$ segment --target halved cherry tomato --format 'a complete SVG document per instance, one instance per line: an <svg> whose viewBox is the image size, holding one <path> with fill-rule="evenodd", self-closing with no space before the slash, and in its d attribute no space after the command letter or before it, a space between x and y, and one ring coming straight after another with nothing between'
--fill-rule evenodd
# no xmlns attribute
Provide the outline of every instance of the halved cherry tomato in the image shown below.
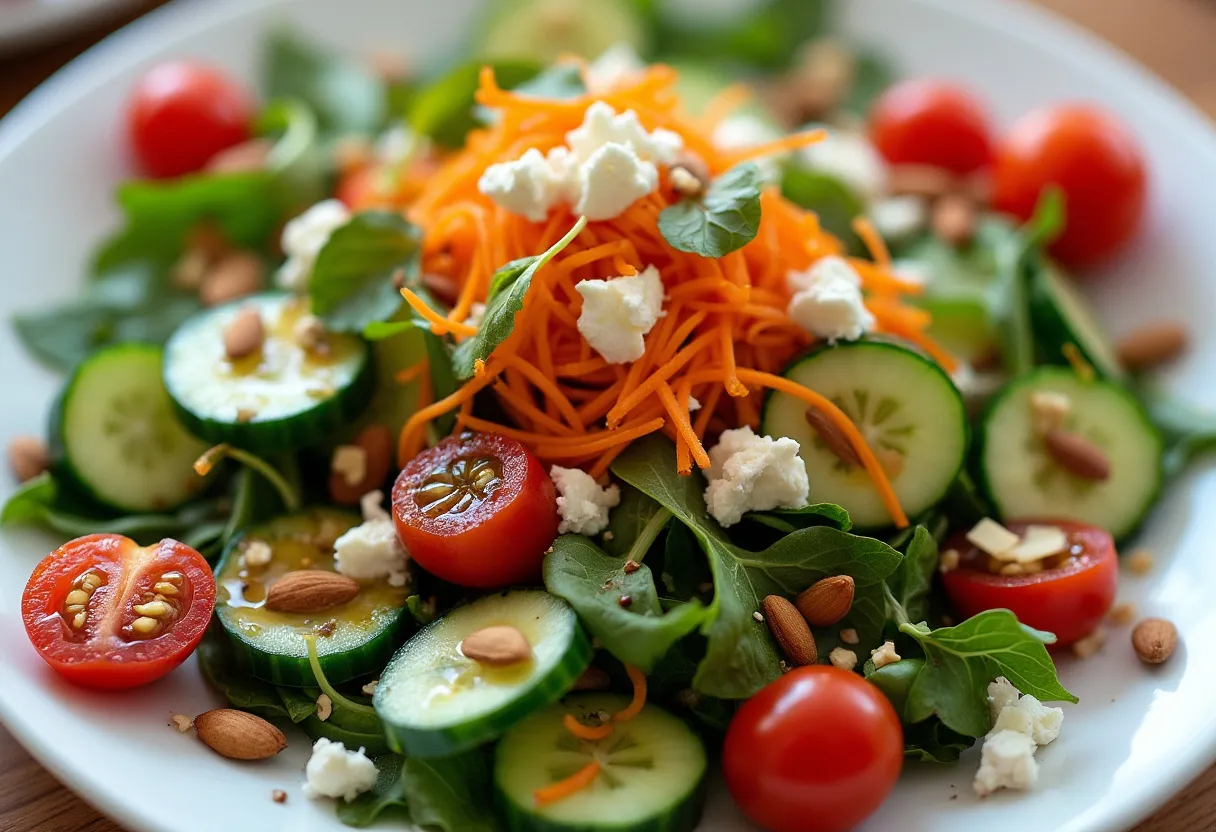
<svg viewBox="0 0 1216 832"><path fill-rule="evenodd" d="M215 68L197 63L174 61L155 66L137 83L128 103L127 130L136 161L143 172L158 178L174 177L200 170L219 152L243 142L249 138L255 110L252 97L244 88Z"/></svg>
<svg viewBox="0 0 1216 832"><path fill-rule="evenodd" d="M856 674L827 665L809 665L785 674L745 702L730 722L723 750L723 772L731 794L750 819L772 832L840 832L850 829L878 808L894 786L902 766L904 751L902 728L897 714L883 692Z"/></svg>
<svg viewBox="0 0 1216 832"><path fill-rule="evenodd" d="M956 610L966 618L988 609L1009 608L1025 625L1054 633L1057 638L1056 646L1065 646L1092 633L1105 618L1115 599L1118 574L1117 554L1111 536L1101 528L1070 521L1034 521L1034 525L1052 525L1061 528L1069 539L1070 548L1045 565L1045 570L1032 574L1014 575L995 574L988 569L988 556L960 535L945 544L961 553L959 566L942 574L943 584ZM1032 521L1006 523L1011 531L1022 535Z"/></svg>
<svg viewBox="0 0 1216 832"><path fill-rule="evenodd" d="M214 607L216 584L210 567L197 551L172 539L143 548L128 538L112 534L94 534L68 542L42 560L33 571L22 597L22 614L28 636L41 657L61 676L85 687L117 690L145 684L167 674L191 654L204 634Z"/></svg>
<svg viewBox="0 0 1216 832"><path fill-rule="evenodd" d="M968 90L951 82L928 78L917 78L899 82L888 88L875 102L869 115L869 131L871 139L883 157L893 164L921 164L942 168L965 175L988 164L992 155L988 114L982 102Z"/></svg>
<svg viewBox="0 0 1216 832"><path fill-rule="evenodd" d="M517 441L497 434L467 433L445 440L411 460L401 472L393 489L393 513L399 538L415 562L438 577L463 586L489 588L536 580L546 551L556 537L558 522L555 486L537 459Z"/></svg>

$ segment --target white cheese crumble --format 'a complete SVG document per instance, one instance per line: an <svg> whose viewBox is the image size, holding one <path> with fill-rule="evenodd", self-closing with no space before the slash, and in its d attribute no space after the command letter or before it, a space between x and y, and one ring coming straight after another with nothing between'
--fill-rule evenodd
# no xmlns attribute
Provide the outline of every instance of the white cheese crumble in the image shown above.
<svg viewBox="0 0 1216 832"><path fill-rule="evenodd" d="M1038 764L1034 757L1036 745L1031 736L1015 731L1004 730L990 736L984 743L981 754L981 764L973 784L976 794L982 797L1002 788L1024 790L1034 786L1038 778Z"/></svg>
<svg viewBox="0 0 1216 832"><path fill-rule="evenodd" d="M578 330L592 348L611 364L627 363L641 358L645 350L644 337L660 318L664 289L658 270L652 265L635 275L618 277L608 280L582 280L575 287L584 300L577 324Z"/></svg>
<svg viewBox="0 0 1216 832"><path fill-rule="evenodd" d="M874 328L875 318L865 306L860 286L860 278L852 267L841 258L832 256L820 259L806 272L791 272L787 277L787 282L794 293L787 307L787 313L792 320L808 332L833 343L839 340L856 340Z"/></svg>
<svg viewBox="0 0 1216 832"><path fill-rule="evenodd" d="M873 203L868 210L869 216L877 231L887 240L904 240L922 231L928 225L929 211L924 199L913 195L902 195L881 199Z"/></svg>
<svg viewBox="0 0 1216 832"><path fill-rule="evenodd" d="M365 522L348 530L335 541L335 571L357 580L366 581L386 579L389 584L396 587L405 586L408 580L408 554L398 538L391 515L380 506L383 496L378 490L363 496L361 503Z"/></svg>
<svg viewBox="0 0 1216 832"><path fill-rule="evenodd" d="M989 684L987 690L988 694L987 699L994 721L1006 707L1017 702L1020 693L1014 685L1004 676L1000 676L996 680Z"/></svg>
<svg viewBox="0 0 1216 832"><path fill-rule="evenodd" d="M645 69L645 63L630 44L622 41L608 48L586 67L584 78L588 91L594 94L601 94L609 91L619 83Z"/></svg>
<svg viewBox="0 0 1216 832"><path fill-rule="evenodd" d="M880 647L871 651L871 658L876 669L901 661L902 657L896 652L895 646L892 641L885 641Z"/></svg>
<svg viewBox="0 0 1216 832"><path fill-rule="evenodd" d="M579 169L579 185L580 197L575 207L575 212L592 220L607 220L617 217L636 201L655 190L658 185L658 172L655 165L644 161L628 146L608 142L595 152Z"/></svg>
<svg viewBox="0 0 1216 832"><path fill-rule="evenodd" d="M479 179L478 187L481 192L511 212L518 214L533 222L542 222L552 207L563 199L568 189L565 171L560 170L535 148L529 148L518 160L490 165Z"/></svg>
<svg viewBox="0 0 1216 832"><path fill-rule="evenodd" d="M610 509L618 505L620 501L620 488L614 485L602 489L593 478L581 469L552 466L550 475L558 491L557 504L560 518L559 533L571 533L587 535L595 535L607 528Z"/></svg>
<svg viewBox="0 0 1216 832"><path fill-rule="evenodd" d="M667 165L671 164L683 148L683 140L678 134L661 128L648 132L641 124L636 113L632 109L619 114L608 103L597 101L588 106L582 124L567 134L567 144L574 157L584 162L607 145L616 144L629 148L640 158L650 162Z"/></svg>
<svg viewBox="0 0 1216 832"><path fill-rule="evenodd" d="M242 558L245 566L257 568L265 566L270 563L273 557L273 551L269 544L264 541L258 540L253 540L244 545L242 552Z"/></svg>
<svg viewBox="0 0 1216 832"><path fill-rule="evenodd" d="M709 450L711 466L706 473L709 484L705 492L706 503L711 514L722 526L727 527L739 522L746 511L801 507L807 503L809 484L805 466L799 455L799 445L795 440L785 437L776 439L755 434L749 426L723 431L717 445Z"/></svg>
<svg viewBox="0 0 1216 832"><path fill-rule="evenodd" d="M364 748L360 747L357 751L348 751L341 742L334 742L322 737L317 740L305 770L306 780L303 789L305 795L313 799L324 797L352 801L360 794L373 788L379 775L373 761L366 756Z"/></svg>
<svg viewBox="0 0 1216 832"><path fill-rule="evenodd" d="M702 403L692 395L689 395L688 399L687 408L690 413L700 410L702 407Z"/></svg>
<svg viewBox="0 0 1216 832"><path fill-rule="evenodd" d="M825 140L807 146L800 151L803 163L811 169L831 176L839 180L867 201L877 198L885 190L887 171L882 158L864 134L858 131L830 129Z"/></svg>
<svg viewBox="0 0 1216 832"><path fill-rule="evenodd" d="M281 237L281 247L287 259L276 275L276 283L281 288L296 292L305 291L318 255L334 231L348 223L351 215L346 205L337 199L328 199L314 205L302 214L285 224Z"/></svg>
<svg viewBox="0 0 1216 832"><path fill-rule="evenodd" d="M829 660L832 665L842 670L851 671L857 666L858 658L855 652L843 647L836 647L829 653Z"/></svg>

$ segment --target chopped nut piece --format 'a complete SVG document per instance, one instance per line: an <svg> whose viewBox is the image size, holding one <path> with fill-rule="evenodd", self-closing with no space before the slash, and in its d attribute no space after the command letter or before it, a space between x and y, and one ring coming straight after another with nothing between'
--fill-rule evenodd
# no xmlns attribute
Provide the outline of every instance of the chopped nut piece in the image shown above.
<svg viewBox="0 0 1216 832"><path fill-rule="evenodd" d="M602 537L603 541L608 542L614 540L614 533L610 530L603 532Z"/></svg>
<svg viewBox="0 0 1216 832"><path fill-rule="evenodd" d="M632 574L636 572L641 568L640 564L633 560L629 560L624 564L623 570L625 574Z"/></svg>
<svg viewBox="0 0 1216 832"><path fill-rule="evenodd" d="M275 803L282 804L286 802L287 798L287 793L281 789L276 789L272 791L272 799Z"/></svg>
<svg viewBox="0 0 1216 832"><path fill-rule="evenodd" d="M1100 626L1089 635L1075 642L1072 646L1073 652L1078 658L1087 659L1091 657L1101 650L1105 643L1107 638L1107 632L1105 628Z"/></svg>
<svg viewBox="0 0 1216 832"><path fill-rule="evenodd" d="M508 666L529 660L532 655L531 645L526 636L517 628L507 625L495 625L480 629L466 636L461 645L461 651L467 658L489 666Z"/></svg>
<svg viewBox="0 0 1216 832"><path fill-rule="evenodd" d="M1150 324L1127 335L1116 347L1117 356L1122 365L1132 371L1142 371L1155 368L1176 358L1186 350L1189 340L1189 334L1185 325L1178 321L1163 321L1154 324Z"/></svg>
<svg viewBox="0 0 1216 832"><path fill-rule="evenodd" d="M1072 400L1068 395L1054 391L1039 390L1030 392L1029 404L1036 434L1043 436L1052 431L1063 427L1072 409Z"/></svg>
<svg viewBox="0 0 1216 832"><path fill-rule="evenodd" d="M856 667L858 660L856 653L843 647L836 647L829 653L829 660L832 665L843 670L851 671Z"/></svg>
<svg viewBox="0 0 1216 832"><path fill-rule="evenodd" d="M1142 576L1148 573L1153 568L1154 560L1152 553L1145 549L1137 549L1128 557L1126 565L1131 573L1138 576Z"/></svg>
<svg viewBox="0 0 1216 832"><path fill-rule="evenodd" d="M705 184L693 173L686 168L681 166L671 168L669 176L674 191L681 196L695 198L701 195L705 189Z"/></svg>
<svg viewBox="0 0 1216 832"><path fill-rule="evenodd" d="M237 410L237 419L238 423L247 423L252 421L257 416L257 412L249 408L242 407Z"/></svg>
<svg viewBox="0 0 1216 832"><path fill-rule="evenodd" d="M374 680L362 686L362 691L364 694L369 696L373 695L378 685L378 680Z"/></svg>
<svg viewBox="0 0 1216 832"><path fill-rule="evenodd" d="M852 628L841 629L839 637L844 644L855 645L859 643L859 636L856 630Z"/></svg>
<svg viewBox="0 0 1216 832"><path fill-rule="evenodd" d="M8 446L8 455L10 467L18 482L24 483L38 476L48 469L49 462L49 453L44 441L34 436L17 436L10 440Z"/></svg>
<svg viewBox="0 0 1216 832"><path fill-rule="evenodd" d="M1174 624L1162 618L1148 618L1141 621L1133 630L1131 636L1132 644L1137 656L1142 662L1152 665L1160 664L1168 660L1173 654L1177 646L1178 633Z"/></svg>
<svg viewBox="0 0 1216 832"><path fill-rule="evenodd" d="M1110 611L1108 615L1108 620L1113 624L1119 626L1125 626L1131 623L1135 619L1136 613L1136 606L1130 602L1123 602L1114 606Z"/></svg>
<svg viewBox="0 0 1216 832"><path fill-rule="evenodd" d="M958 567L960 560L960 554L958 550L951 548L942 552L939 558L938 569L943 574L950 572Z"/></svg>
<svg viewBox="0 0 1216 832"><path fill-rule="evenodd" d="M1056 464L1075 476L1088 480L1103 481L1109 478L1111 471L1110 460L1104 451L1094 443L1080 434L1057 429L1049 432L1043 437L1044 445L1049 455Z"/></svg>
<svg viewBox="0 0 1216 832"><path fill-rule="evenodd" d="M193 720L189 717L183 714L176 714L171 717L173 725L179 733L187 733L193 726Z"/></svg>
<svg viewBox="0 0 1216 832"><path fill-rule="evenodd" d="M316 716L322 721L326 721L331 716L333 708L331 698L326 694L321 692L316 701Z"/></svg>
<svg viewBox="0 0 1216 832"><path fill-rule="evenodd" d="M893 642L888 640L883 643L879 648L871 651L871 658L876 668L881 668L887 665L901 661L901 656L897 653Z"/></svg>
<svg viewBox="0 0 1216 832"><path fill-rule="evenodd" d="M273 551L269 544L264 541L258 540L252 540L245 544L242 551L243 561L246 567L252 567L256 568L265 566L270 563L273 557Z"/></svg>
<svg viewBox="0 0 1216 832"><path fill-rule="evenodd" d="M328 333L322 320L315 315L307 314L300 317L293 326L292 331L293 338L305 351L326 357L330 352L330 344L328 338Z"/></svg>

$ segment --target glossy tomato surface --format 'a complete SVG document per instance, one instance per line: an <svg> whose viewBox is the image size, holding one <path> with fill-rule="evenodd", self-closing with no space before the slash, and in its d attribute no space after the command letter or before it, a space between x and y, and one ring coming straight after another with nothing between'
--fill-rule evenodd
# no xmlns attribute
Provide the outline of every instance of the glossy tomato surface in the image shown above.
<svg viewBox="0 0 1216 832"><path fill-rule="evenodd" d="M994 171L994 207L1023 219L1029 218L1043 189L1053 184L1063 191L1067 220L1062 236L1051 245L1051 252L1069 267L1080 268L1095 265L1111 257L1126 245L1141 225L1147 199L1148 177L1143 151L1129 129L1113 115L1092 105L1075 104L1054 106L1034 111L1020 118L999 144Z"/></svg>
<svg viewBox="0 0 1216 832"><path fill-rule="evenodd" d="M537 459L517 441L497 434L468 433L445 440L415 457L403 468L393 488L393 514L399 537L413 560L439 578L467 587L490 588L538 580L545 551L557 536L558 520L555 486Z"/></svg>
<svg viewBox="0 0 1216 832"><path fill-rule="evenodd" d="M1053 525L1065 531L1071 548L1060 565L1033 574L1015 575L994 574L987 567L988 557L960 535L945 545L960 552L960 565L942 575L943 584L957 612L963 617L970 617L988 609L1009 608L1025 625L1054 633L1058 640L1055 647L1068 645L1088 635L1101 624L1113 604L1117 590L1118 566L1116 550L1111 536L1100 528L1070 521L1035 521L1033 525ZM1032 522L1007 522L1007 528L1021 535Z"/></svg>
<svg viewBox="0 0 1216 832"><path fill-rule="evenodd" d="M929 165L946 169L958 174L966 174L988 165L992 156L992 145L987 111L980 99L965 88L950 82L929 78L914 78L894 84L877 99L870 112L868 132L877 149L888 162L898 165L910 164Z"/></svg>
<svg viewBox="0 0 1216 832"><path fill-rule="evenodd" d="M69 541L36 565L22 597L22 614L28 636L41 657L58 673L76 684L94 688L117 689L139 686L162 676L187 659L202 638L214 608L216 586L210 567L196 550L171 539L144 548L120 535L96 534Z"/></svg>
<svg viewBox="0 0 1216 832"><path fill-rule="evenodd" d="M158 178L175 177L201 170L215 155L249 139L255 111L254 100L244 88L215 68L197 63L174 61L155 66L137 82L127 105L127 128L129 140L136 162L143 173Z"/></svg>
<svg viewBox="0 0 1216 832"><path fill-rule="evenodd" d="M810 665L786 673L743 704L729 726L723 751L723 769L727 785L736 802L752 820L772 832L840 832L850 829L878 808L896 783L903 763L903 736L899 718L887 698L877 688L856 674L826 665Z"/></svg>

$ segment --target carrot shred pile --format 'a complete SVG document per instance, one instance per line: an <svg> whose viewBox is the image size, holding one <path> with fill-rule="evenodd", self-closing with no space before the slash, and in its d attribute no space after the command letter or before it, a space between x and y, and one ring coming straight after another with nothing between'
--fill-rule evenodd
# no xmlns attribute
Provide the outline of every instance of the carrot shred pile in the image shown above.
<svg viewBox="0 0 1216 832"><path fill-rule="evenodd" d="M631 442L649 433L664 432L676 443L680 472L710 467L705 438L728 427L758 426L763 388L779 389L811 401L850 439L891 516L901 526L907 522L889 480L850 418L826 399L778 376L787 363L815 339L786 315L790 294L786 277L829 255L847 256L843 244L821 228L816 215L793 204L771 186L761 194L762 222L753 242L716 260L673 249L658 230L658 213L680 199L663 171L659 189L634 203L615 219L589 223L574 241L535 274L512 333L457 392L418 411L405 425L398 446L402 465L423 447L426 424L437 416L457 409L456 428L495 431L516 438L547 463L581 467L598 477ZM684 112L675 88L676 72L660 64L601 94L555 101L501 90L488 67L481 74L478 103L497 112L493 126L470 133L465 149L450 155L428 180L407 213L424 230L422 272L458 288L449 313L441 315L407 292L408 303L438 332L460 341L475 330L467 321L474 302L485 302L494 271L511 260L545 252L577 221L564 206L539 223L511 213L478 191L478 180L489 165L518 158L528 147L548 152L582 123L588 104L602 99L619 112L633 109L646 129L666 128L682 136L686 151L701 158L715 177L741 161L802 146L822 138L817 131L795 135L763 147L725 151L711 142L713 127L740 99L737 90L726 90L721 105L710 105L707 116L693 118ZM577 329L583 298L574 287L582 279L607 279L644 270L655 265L665 286L664 316L646 336L644 355L630 364L609 364L590 348ZM919 288L892 273L886 247L864 222L856 229L870 247L873 260L852 258L879 332L892 333L922 348L950 370L954 360L927 335L928 315L902 301ZM471 399L484 388L493 391L511 423L505 425L474 417ZM700 412L690 411L690 396L702 403Z"/></svg>

